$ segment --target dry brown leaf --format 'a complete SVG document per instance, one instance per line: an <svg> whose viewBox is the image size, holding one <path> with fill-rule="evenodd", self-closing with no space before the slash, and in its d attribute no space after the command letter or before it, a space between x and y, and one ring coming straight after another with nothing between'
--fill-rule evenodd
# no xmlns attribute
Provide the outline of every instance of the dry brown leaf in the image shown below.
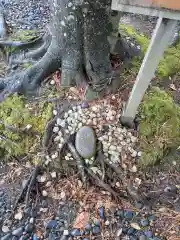
<svg viewBox="0 0 180 240"><path fill-rule="evenodd" d="M84 228L87 223L88 223L90 215L89 214L87 211L83 211L85 212L80 212L82 213L78 214L74 223L73 228L81 229Z"/></svg>

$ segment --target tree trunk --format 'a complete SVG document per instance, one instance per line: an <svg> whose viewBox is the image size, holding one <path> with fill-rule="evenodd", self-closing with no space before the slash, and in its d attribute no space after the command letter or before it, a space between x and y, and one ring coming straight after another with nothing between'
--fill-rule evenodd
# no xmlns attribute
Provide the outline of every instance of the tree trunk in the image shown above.
<svg viewBox="0 0 180 240"><path fill-rule="evenodd" d="M17 58L23 60L30 58L30 60L38 60L34 65L23 72L18 73L17 75L9 76L0 82L1 96L1 101L9 94L16 92L20 92L26 94L36 92L38 87L44 79L54 72L59 69L61 70L61 86L68 87L76 85L79 86L84 82L90 86L95 91L100 92L102 91L111 84L113 73L110 58L110 46L108 40L108 38L113 30L110 18L111 13L109 0L90 0L86 1L80 0L51 0L52 14L52 23L48 26L49 32L42 40L42 43L38 49L30 48L28 53L24 51L19 55L15 59L11 57L11 63L15 62Z"/></svg>

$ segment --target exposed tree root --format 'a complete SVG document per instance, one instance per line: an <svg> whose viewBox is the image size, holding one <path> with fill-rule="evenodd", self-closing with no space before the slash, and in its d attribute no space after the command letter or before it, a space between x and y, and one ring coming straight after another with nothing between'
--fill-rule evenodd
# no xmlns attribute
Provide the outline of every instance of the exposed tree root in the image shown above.
<svg viewBox="0 0 180 240"><path fill-rule="evenodd" d="M38 165L37 165L34 170L29 177L26 182L17 199L10 215L8 219L5 220L10 220L13 216L13 215L15 212L17 208L19 203L21 202L25 195L25 199L26 207L29 199L29 196L34 185L36 181L36 178L40 170L40 166Z"/></svg>

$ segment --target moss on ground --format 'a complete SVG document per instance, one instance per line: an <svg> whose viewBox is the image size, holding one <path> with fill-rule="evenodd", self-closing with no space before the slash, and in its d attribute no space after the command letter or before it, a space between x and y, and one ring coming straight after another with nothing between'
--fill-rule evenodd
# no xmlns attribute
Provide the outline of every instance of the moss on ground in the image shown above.
<svg viewBox="0 0 180 240"><path fill-rule="evenodd" d="M33 104L28 108L27 108L23 97L15 95L11 97L8 97L5 101L1 103L0 108L0 118L3 123L0 124L0 136L3 136L6 140L1 139L0 144L1 153L5 154L7 157L14 156L19 156L30 153L35 153L40 145L39 145L41 136L42 137L46 123L52 116L52 105L48 103L42 103L44 102ZM31 130L34 132L38 132L36 136L30 134L31 131L29 131L29 134L18 133L14 133L6 128L5 125L13 126L17 129L24 129L28 125L32 126Z"/></svg>
<svg viewBox="0 0 180 240"><path fill-rule="evenodd" d="M165 52L164 55L163 59L161 60L157 69L157 77L161 79L167 77L171 76L179 72L180 72L180 42L178 42L176 46L169 47ZM128 25L120 24L120 31L124 36L128 36L133 40L139 45L141 46L142 53L142 57L144 55L147 49L149 42L150 41L148 37L143 34L138 33L134 28ZM132 62L134 72L138 72L142 59L141 56L140 58L134 58Z"/></svg>
<svg viewBox="0 0 180 240"><path fill-rule="evenodd" d="M38 32L34 30L19 30L16 32L11 34L11 36L9 38L10 41L14 41L29 42L38 37ZM18 48L16 47L7 47L5 48L6 52L12 53L18 50Z"/></svg>
<svg viewBox="0 0 180 240"><path fill-rule="evenodd" d="M140 160L140 164L143 166L152 165L159 161L163 161L163 156L172 148L177 148L180 144L180 107L174 103L173 99L164 91L163 91L158 88L154 87L145 95L144 100L140 107L139 112L140 118L141 118L139 127L140 143L140 147L143 153Z"/></svg>

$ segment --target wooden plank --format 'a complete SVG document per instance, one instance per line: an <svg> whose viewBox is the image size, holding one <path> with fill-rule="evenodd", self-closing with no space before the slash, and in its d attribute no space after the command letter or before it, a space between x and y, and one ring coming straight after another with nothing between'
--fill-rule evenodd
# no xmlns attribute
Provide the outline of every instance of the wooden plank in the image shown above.
<svg viewBox="0 0 180 240"><path fill-rule="evenodd" d="M159 9L164 8L172 10L180 10L180 1L178 0L170 0L172 1L168 0L117 0L119 4L123 4L132 6L143 7L157 8Z"/></svg>
<svg viewBox="0 0 180 240"><path fill-rule="evenodd" d="M132 5L122 4L121 1L128 1L126 0L112 0L112 2L111 9L114 10L123 12L127 12L131 13L147 15L152 16L171 19L178 20L180 20L180 11L178 11L162 8L158 8L147 6L148 7L137 5Z"/></svg>
<svg viewBox="0 0 180 240"><path fill-rule="evenodd" d="M173 32L178 21L172 20L159 18L155 29L149 46L141 66L131 93L126 106L123 112L122 117L121 119L123 123L130 125L133 121L135 117L140 103L153 77L160 60L162 57L164 52L168 45L170 40L172 37Z"/></svg>

